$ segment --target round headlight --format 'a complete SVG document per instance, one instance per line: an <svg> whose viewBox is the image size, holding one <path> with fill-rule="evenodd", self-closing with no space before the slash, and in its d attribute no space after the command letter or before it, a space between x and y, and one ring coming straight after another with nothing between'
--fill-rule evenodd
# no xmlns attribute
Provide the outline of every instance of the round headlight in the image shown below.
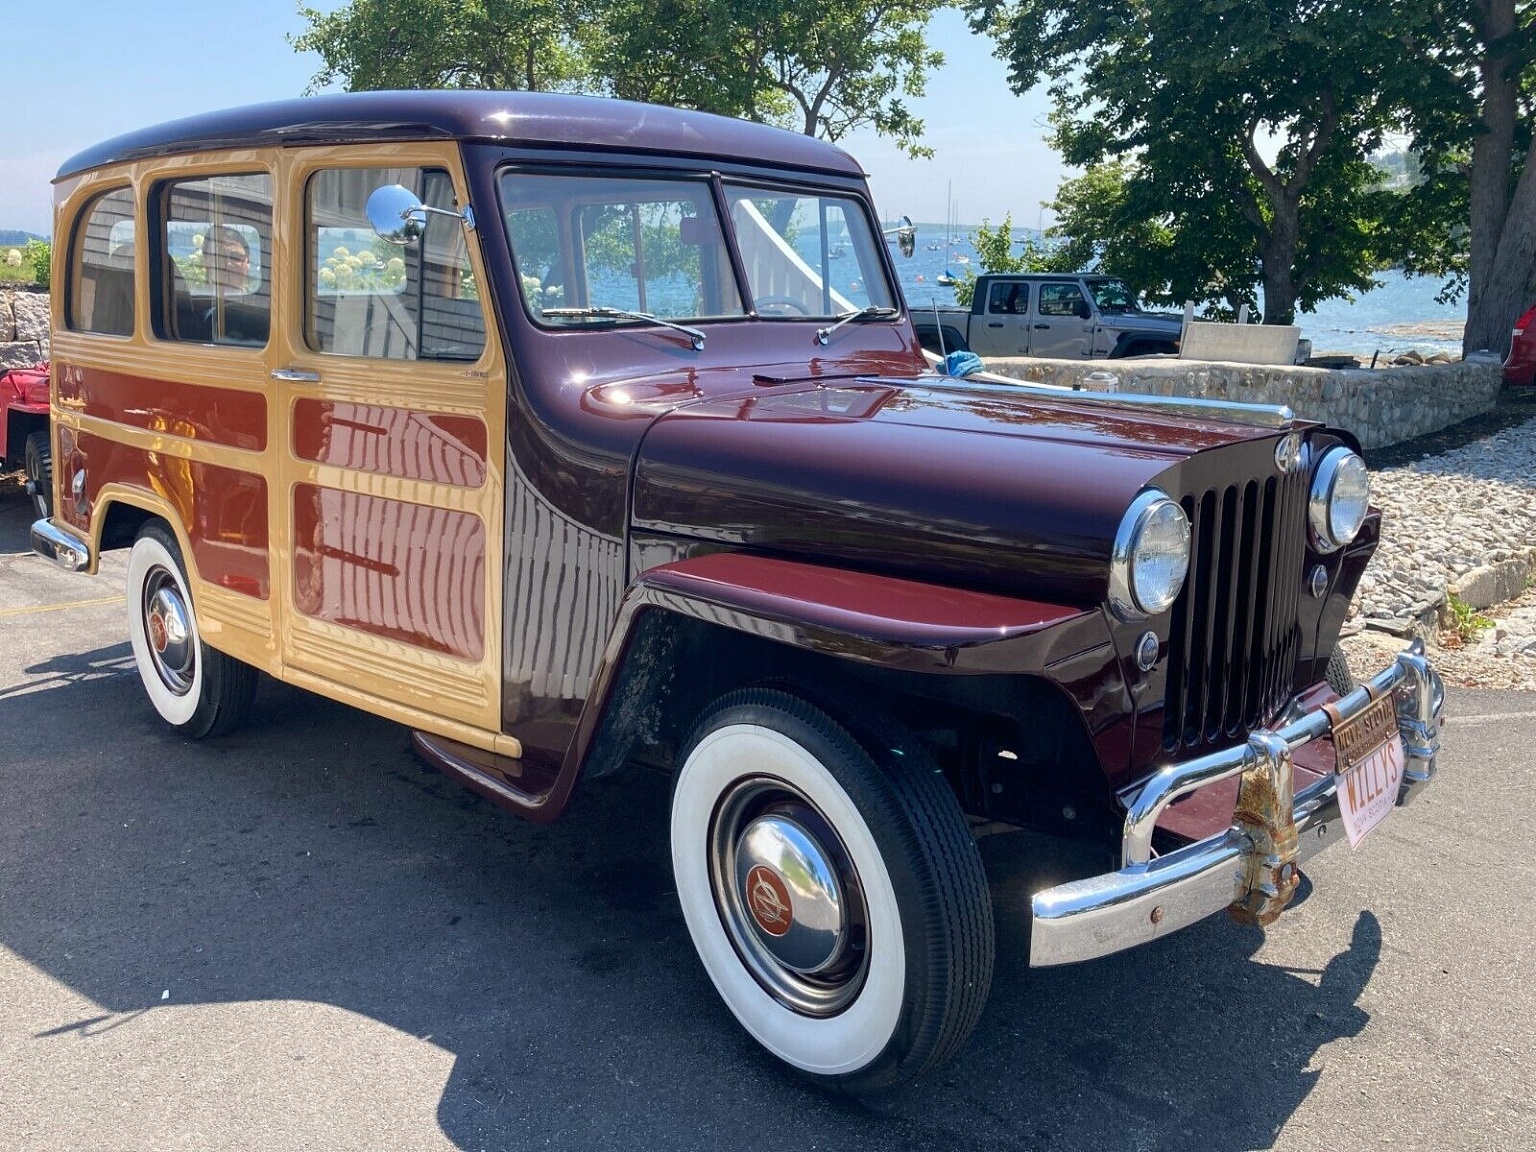
<svg viewBox="0 0 1536 1152"><path fill-rule="evenodd" d="M1366 465L1360 456L1347 448L1335 447L1324 454L1313 476L1309 500L1309 517L1313 547L1319 552L1330 553L1351 542L1358 533L1369 509L1369 479Z"/></svg>
<svg viewBox="0 0 1536 1152"><path fill-rule="evenodd" d="M1123 620L1135 620L1164 611L1171 606L1181 590L1188 568L1190 545L1189 523L1182 508L1161 491L1150 489L1140 494L1131 504L1117 532L1110 569L1110 599L1112 610Z"/></svg>

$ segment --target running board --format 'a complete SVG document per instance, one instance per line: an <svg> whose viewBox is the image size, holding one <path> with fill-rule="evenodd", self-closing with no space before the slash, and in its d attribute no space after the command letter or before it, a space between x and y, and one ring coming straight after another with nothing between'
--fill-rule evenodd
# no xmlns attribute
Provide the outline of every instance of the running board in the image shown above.
<svg viewBox="0 0 1536 1152"><path fill-rule="evenodd" d="M538 822L545 822L559 813L550 809L549 802L558 779L556 771L541 768L525 759L513 758L419 731L411 731L412 748L420 758L446 775L453 777L498 805Z"/></svg>

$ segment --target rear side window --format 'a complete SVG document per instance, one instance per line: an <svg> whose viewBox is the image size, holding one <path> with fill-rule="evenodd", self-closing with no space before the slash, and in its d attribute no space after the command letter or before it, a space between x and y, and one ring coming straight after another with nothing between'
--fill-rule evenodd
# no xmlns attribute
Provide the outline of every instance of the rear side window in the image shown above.
<svg viewBox="0 0 1536 1152"><path fill-rule="evenodd" d="M409 360L476 360L484 349L485 325L462 222L447 216L427 214L422 238L406 245L393 245L375 235L364 212L369 195L380 186L399 184L411 190L426 206L456 211L451 180L445 169L326 169L309 180L306 197L307 264L306 289L306 340L315 351L362 357Z"/></svg>
<svg viewBox="0 0 1536 1152"><path fill-rule="evenodd" d="M205 343L263 346L270 330L271 281L272 185L266 174L215 175L159 185L157 243L160 272L156 312L158 333L168 339Z"/></svg>
<svg viewBox="0 0 1536 1152"><path fill-rule="evenodd" d="M131 335L134 328L134 203L132 189L125 187L106 192L92 200L81 215L72 239L70 277L66 302L66 323L71 330L123 336Z"/></svg>
<svg viewBox="0 0 1536 1152"><path fill-rule="evenodd" d="M992 284L989 295L988 312L996 314L1022 314L1028 312L1028 283L999 281Z"/></svg>

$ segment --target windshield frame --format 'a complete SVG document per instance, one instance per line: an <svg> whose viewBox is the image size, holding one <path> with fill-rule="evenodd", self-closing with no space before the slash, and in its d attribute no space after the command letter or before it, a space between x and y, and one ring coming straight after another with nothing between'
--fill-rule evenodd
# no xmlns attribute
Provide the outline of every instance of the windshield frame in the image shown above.
<svg viewBox="0 0 1536 1152"><path fill-rule="evenodd" d="M678 310L642 309L668 321L705 326L752 321L792 321L821 324L864 306L857 303L827 312L777 314L761 311L743 261L741 241L731 214L732 193L760 192L767 196L818 200L841 204L848 232L864 231L869 273L858 260L859 279L871 305L895 309L888 323L898 322L907 308L866 189L844 180L823 182L754 168L708 169L693 163L612 165L597 162L569 164L512 156L497 164L492 175L502 233L499 241L512 272L512 288L528 321L544 332L594 331L618 326L631 327L645 321L615 317L546 317L527 295L525 256L520 256L512 214L525 206L511 201L509 180L525 177L599 182L605 180L630 188L643 183L681 184L700 192L709 188L709 210L714 213L715 234L723 245L720 288L735 295L734 304L740 309L712 315L683 314ZM551 306L593 306L591 289L591 269L579 251L559 252L559 246L572 244L569 226L555 221L555 258L566 262L567 273L579 262L587 299L577 302L566 293Z"/></svg>

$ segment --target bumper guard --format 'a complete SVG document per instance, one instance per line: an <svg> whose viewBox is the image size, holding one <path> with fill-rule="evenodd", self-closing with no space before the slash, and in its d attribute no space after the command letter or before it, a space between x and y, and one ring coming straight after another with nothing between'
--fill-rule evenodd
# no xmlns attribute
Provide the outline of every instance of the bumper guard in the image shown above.
<svg viewBox="0 0 1536 1152"><path fill-rule="evenodd" d="M65 529L60 528L50 520L38 520L31 525L30 538L33 552L52 561L69 572L85 571L90 565L90 546L86 540Z"/></svg>
<svg viewBox="0 0 1536 1152"><path fill-rule="evenodd" d="M1327 776L1292 796L1292 753L1357 715L1382 693L1395 693L1397 718L1407 760L1396 804L1405 806L1433 778L1445 689L1425 656L1422 641L1415 640L1389 667L1330 707L1304 713L1270 730L1256 731L1245 744L1164 768L1127 796L1120 870L1048 888L1034 895L1030 966L1051 966L1096 958L1162 937L1227 907L1237 919L1264 924L1279 916L1297 886L1297 864L1343 836L1335 775ZM1234 823L1227 831L1153 859L1152 834L1160 814L1171 802L1204 786L1242 774Z"/></svg>

